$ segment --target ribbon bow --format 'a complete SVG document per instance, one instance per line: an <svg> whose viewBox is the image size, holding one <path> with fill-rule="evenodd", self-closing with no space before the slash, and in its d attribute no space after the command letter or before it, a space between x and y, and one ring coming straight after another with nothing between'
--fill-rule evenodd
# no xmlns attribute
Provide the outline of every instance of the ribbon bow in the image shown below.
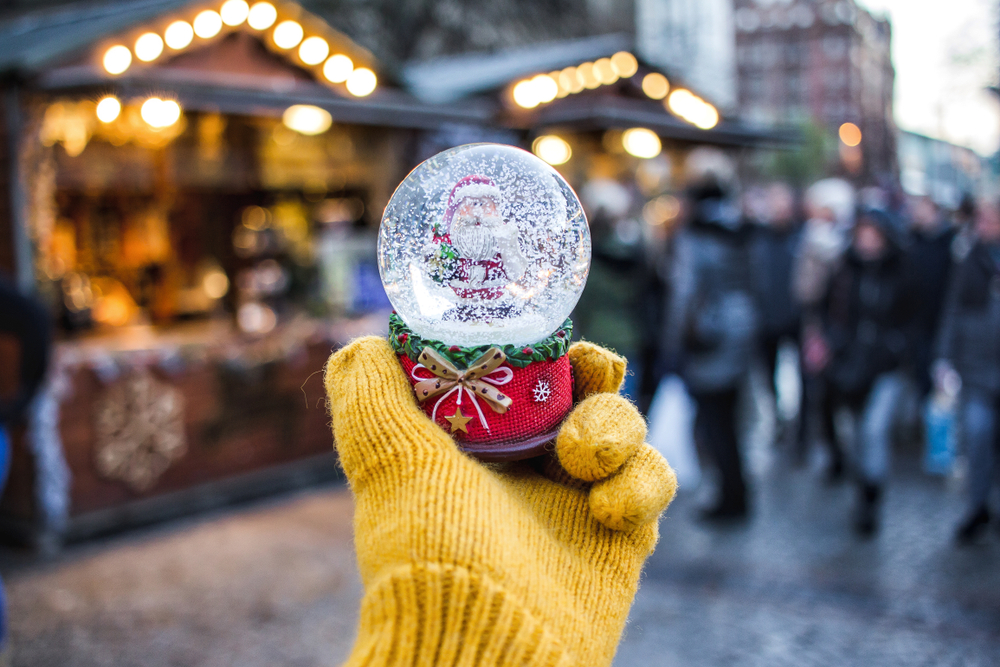
<svg viewBox="0 0 1000 667"><path fill-rule="evenodd" d="M512 399L493 387L509 383L513 377L513 370L501 366L507 358L502 350L496 347L491 348L463 371L459 371L451 362L430 347L424 347L418 358L418 364L413 368L411 375L417 382L414 389L420 403L440 395L430 416L436 421L437 408L443 400L453 393L458 392L457 405L461 405L463 393L468 393L484 427L490 431L484 415L477 400L482 399L498 414L504 414L512 404ZM428 370L434 377L426 378L417 376L418 369Z"/></svg>

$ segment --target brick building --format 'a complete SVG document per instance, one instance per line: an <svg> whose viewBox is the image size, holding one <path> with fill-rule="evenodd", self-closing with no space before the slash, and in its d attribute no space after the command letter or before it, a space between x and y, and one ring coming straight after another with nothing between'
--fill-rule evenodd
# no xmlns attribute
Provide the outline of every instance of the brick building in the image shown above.
<svg viewBox="0 0 1000 667"><path fill-rule="evenodd" d="M734 0L740 112L747 121L760 124L795 124L811 120L828 129L834 138L843 123L853 123L861 129L862 137L859 149L840 144L842 161L848 172L867 178L896 172L895 128L893 118L893 87L895 74L890 55L891 26L887 19L873 16L851 0Z"/></svg>

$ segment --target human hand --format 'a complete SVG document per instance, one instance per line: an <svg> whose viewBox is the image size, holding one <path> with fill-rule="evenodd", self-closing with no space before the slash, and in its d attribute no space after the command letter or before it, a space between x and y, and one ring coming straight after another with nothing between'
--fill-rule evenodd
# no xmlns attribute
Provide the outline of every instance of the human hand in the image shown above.
<svg viewBox="0 0 1000 667"><path fill-rule="evenodd" d="M658 516L674 496L677 481L667 462L645 443L645 424L636 409L616 393L624 376L625 360L598 347L580 342L570 349L576 405L557 436L553 455L511 464L483 464L462 453L453 440L418 407L409 382L388 342L373 337L356 340L330 357L325 378L337 450L355 498L355 538L359 568L365 589L357 640L348 664L606 665L611 663L633 598L643 562L656 545Z"/></svg>

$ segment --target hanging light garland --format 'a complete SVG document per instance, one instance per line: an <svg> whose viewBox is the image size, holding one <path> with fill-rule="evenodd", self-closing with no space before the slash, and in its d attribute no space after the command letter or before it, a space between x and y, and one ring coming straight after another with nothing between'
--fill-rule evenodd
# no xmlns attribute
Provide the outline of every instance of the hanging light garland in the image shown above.
<svg viewBox="0 0 1000 667"><path fill-rule="evenodd" d="M269 31L267 42L280 51L292 51L297 57L297 64L315 69L319 79L328 82L356 97L363 97L371 94L377 88L378 80L373 70L367 67L359 67L351 57L342 53L332 53L331 43L324 36L308 34L307 28L292 16L282 17L278 7L266 0L250 4L245 0L226 0L217 8L202 8L190 20L178 19L171 22L161 34L155 31L144 32L135 41L132 50L124 44L114 44L104 51L101 61L104 71L114 76L122 75L133 65L133 58L143 63L149 63L158 59L167 48L175 52L181 51L196 43L196 39L209 40L221 34L226 27L233 29L246 24L249 29L260 32ZM553 81L554 90L559 91L558 87Z"/></svg>

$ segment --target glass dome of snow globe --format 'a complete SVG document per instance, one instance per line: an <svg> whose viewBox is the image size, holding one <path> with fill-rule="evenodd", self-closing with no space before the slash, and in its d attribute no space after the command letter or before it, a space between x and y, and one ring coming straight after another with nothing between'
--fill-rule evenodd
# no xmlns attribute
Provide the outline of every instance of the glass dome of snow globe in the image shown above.
<svg viewBox="0 0 1000 667"><path fill-rule="evenodd" d="M381 278L390 302L406 326L419 336L458 346L503 345L528 345L552 335L567 319L584 289L591 259L591 239L580 199L556 170L529 152L515 147L495 144L469 144L445 151L418 165L397 188L385 209L379 233L378 261Z"/></svg>

